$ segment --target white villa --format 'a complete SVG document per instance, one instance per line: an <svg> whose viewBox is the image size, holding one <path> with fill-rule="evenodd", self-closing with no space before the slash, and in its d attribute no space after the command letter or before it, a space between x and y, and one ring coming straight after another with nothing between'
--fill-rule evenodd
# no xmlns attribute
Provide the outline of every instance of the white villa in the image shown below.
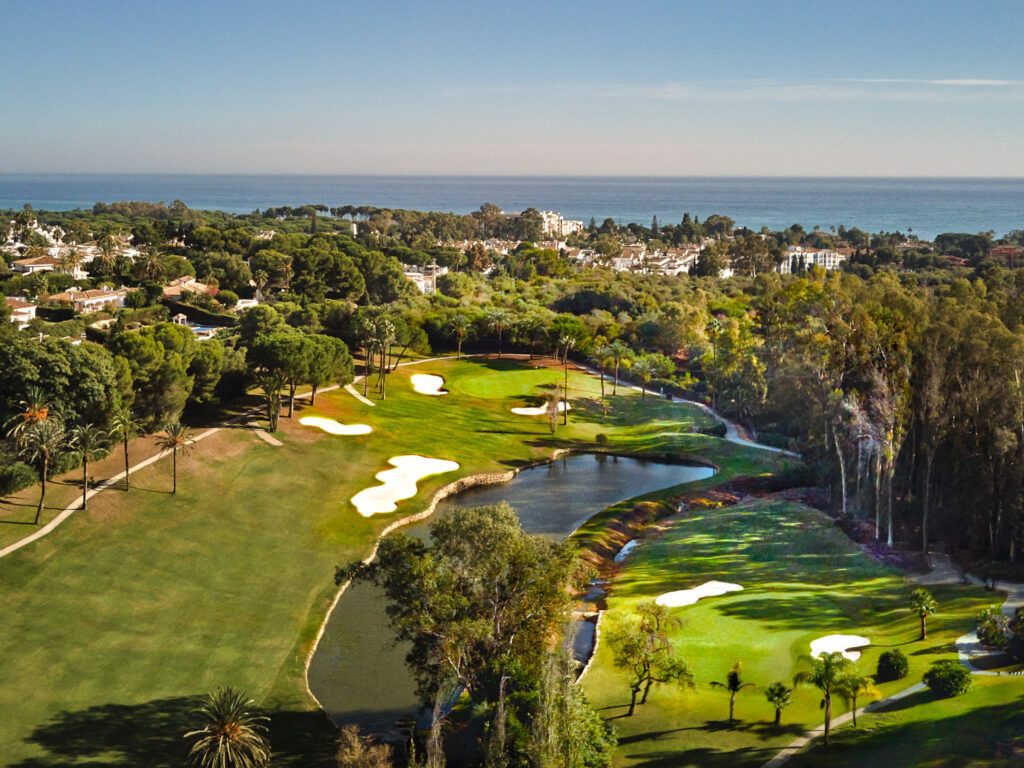
<svg viewBox="0 0 1024 768"><path fill-rule="evenodd" d="M5 301L11 313L11 322L15 323L20 331L27 327L30 321L36 317L36 305L16 297L5 297Z"/></svg>

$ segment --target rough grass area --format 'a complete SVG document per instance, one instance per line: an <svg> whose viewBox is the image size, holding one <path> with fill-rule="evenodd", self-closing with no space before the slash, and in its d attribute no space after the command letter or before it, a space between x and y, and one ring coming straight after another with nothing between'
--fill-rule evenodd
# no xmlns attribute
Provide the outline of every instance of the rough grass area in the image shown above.
<svg viewBox="0 0 1024 768"><path fill-rule="evenodd" d="M499 471L546 457L557 447L597 448L597 434L608 437L600 446L625 453L701 454L718 463L753 463L759 452L690 432L709 421L699 410L620 390L605 418L601 408L582 399L600 393L597 379L571 373L569 426L550 434L546 419L521 418L508 413L509 402L539 397L562 376L560 369L536 368L527 362L473 360L405 366L389 377L387 400L369 408L342 391L319 395L315 406L300 405L293 419L283 417L277 436L284 446L269 446L245 426L226 429L197 445L191 457L179 460L178 494L170 495L170 461L162 460L134 475L132 491L109 490L93 498L88 513L76 513L53 534L0 561L0 713L0 764L37 768L74 765L179 766L183 752L182 735L198 696L220 685L240 686L267 707L273 720L274 766L314 766L333 750L333 732L305 691L303 663L332 595L334 565L365 555L378 531L389 522L420 510L437 489L464 474ZM396 514L362 518L347 499L370 484L391 456L412 453L459 461L460 471L424 479L416 497L400 503ZM29 533L36 488L0 503L0 541L7 543ZM297 424L299 415L316 415L374 427L367 436L339 437ZM442 374L452 394L439 399L413 393L407 377L417 372ZM50 516L80 493L75 472L52 489ZM89 474L101 479L120 471L120 452L93 466ZM133 461L153 451L151 439L140 439L131 446ZM192 425L197 434L220 419Z"/></svg>
<svg viewBox="0 0 1024 768"><path fill-rule="evenodd" d="M617 761L620 765L665 766L758 766L805 730L820 723L819 695L810 689L798 689L778 729L772 723L774 711L764 698L764 689L776 680L790 684L815 638L834 633L865 635L872 643L858 662L862 672L874 673L880 652L899 646L911 661L908 679L877 686L884 696L916 683L933 660L955 657L952 641L970 628L974 614L994 597L977 587L935 587L940 613L929 621L929 639L918 642L918 621L905 608L914 584L865 556L826 516L793 502L749 499L732 507L696 509L635 549L613 586L602 625L605 629L640 602L673 590L691 588L711 579L739 583L745 590L672 610L686 625L674 635L674 643L695 674L696 690L657 689L632 718L623 717L629 698L624 675L612 667L610 649L602 644L585 681L591 699L616 724L621 740ZM734 662L742 661L744 680L758 685L737 695L735 728L727 727L728 695L710 687L710 681L723 681ZM841 701L834 702L835 715L847 711Z"/></svg>

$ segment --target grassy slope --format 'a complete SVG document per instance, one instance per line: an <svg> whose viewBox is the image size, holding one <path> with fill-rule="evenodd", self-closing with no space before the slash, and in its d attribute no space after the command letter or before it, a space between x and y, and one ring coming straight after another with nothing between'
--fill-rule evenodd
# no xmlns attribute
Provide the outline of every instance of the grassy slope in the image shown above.
<svg viewBox="0 0 1024 768"><path fill-rule="evenodd" d="M689 588L710 579L738 582L745 590L674 610L686 624L675 636L675 644L696 675L696 691L657 689L632 719L621 717L629 700L623 675L612 667L608 646L601 647L586 679L587 691L606 716L613 717L622 739L617 762L622 765L665 766L759 765L806 728L820 722L817 692L798 690L779 730L771 724L773 712L763 697L762 689L775 680L790 681L814 637L834 633L866 635L873 642L859 663L861 670L873 672L881 651L899 646L911 661L910 679L879 686L884 695L916 682L931 661L952 656L952 641L967 629L975 612L993 599L980 588L942 587L934 590L942 612L931 620L928 641L917 642L917 623L904 608L913 585L867 558L825 517L814 511L793 503L751 500L730 508L695 513L637 549L617 579L604 620L608 626L637 603L674 589ZM710 688L711 680L724 680L729 667L738 659L744 663L744 679L759 686L738 695L735 714L741 722L733 729L727 729L728 695ZM835 703L835 714L845 711L842 702Z"/></svg>
<svg viewBox="0 0 1024 768"><path fill-rule="evenodd" d="M417 511L437 488L459 475L506 468L549 455L553 447L586 443L602 432L618 450L704 452L721 457L747 456L750 452L688 431L693 419L706 424L706 417L692 409L631 395L617 400L607 424L601 424L599 408L578 401L568 427L551 436L545 420L512 416L507 408L530 402L523 389L561 382L562 372L509 362L485 363L473 361L404 368L391 377L388 401L370 409L342 391L323 396L300 413L374 425L375 433L364 437L335 437L282 418L280 449L266 445L245 428L226 429L199 444L191 458L179 462L179 494L169 495L169 462L165 460L137 473L131 493L108 491L91 500L89 513L77 513L54 534L0 561L0 680L0 764L32 767L81 764L172 766L180 762L181 740L195 696L224 684L242 686L271 709L278 764L308 766L330 745L328 729L305 692L301 665L333 591L333 566L366 553L376 532L392 519ZM459 472L425 479L416 498L400 503L398 513L364 520L346 500L369 483L392 455L418 453L460 461ZM440 399L413 394L406 378L417 369L447 375L452 394ZM35 492L30 490L1 507L0 519L24 519ZM595 379L571 374L571 398L599 392ZM101 478L118 470L117 453L89 473ZM65 503L79 491L71 486L55 487L53 501ZM9 541L32 529L14 523L0 527ZM151 449L133 445L133 457ZM633 426L647 417L657 422Z"/></svg>

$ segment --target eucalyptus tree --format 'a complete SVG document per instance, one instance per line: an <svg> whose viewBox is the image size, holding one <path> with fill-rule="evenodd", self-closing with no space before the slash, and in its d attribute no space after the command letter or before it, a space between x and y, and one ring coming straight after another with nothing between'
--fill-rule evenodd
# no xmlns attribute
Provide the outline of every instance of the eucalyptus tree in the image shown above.
<svg viewBox="0 0 1024 768"><path fill-rule="evenodd" d="M727 674L725 683L713 681L709 684L713 687L725 689L730 695L729 706L729 716L728 720L730 729L734 724L734 711L735 701L737 694L746 688L757 687L752 683L743 683L741 673L741 662L737 661Z"/></svg>
<svg viewBox="0 0 1024 768"><path fill-rule="evenodd" d="M202 706L197 712L200 727L183 735L186 740L193 740L187 758L189 765L199 768L263 768L269 764L271 752L266 725L270 719L257 711L254 701L244 693L231 687L226 687L208 695Z"/></svg>
<svg viewBox="0 0 1024 768"><path fill-rule="evenodd" d="M82 460L82 509L87 510L88 490L88 473L89 461L104 452L108 447L107 437L103 431L91 424L82 424L71 428L68 432L67 448L69 452L77 455Z"/></svg>
<svg viewBox="0 0 1024 768"><path fill-rule="evenodd" d="M172 476L173 480L172 493L176 493L177 477L177 460L179 451L183 457L187 456L194 444L193 435L187 431L186 427L177 420L173 420L164 424L163 434L157 436L156 442L161 451L170 451L172 455Z"/></svg>
<svg viewBox="0 0 1024 768"><path fill-rule="evenodd" d="M67 436L63 424L60 419L54 416L50 416L40 421L36 421L19 435L19 454L36 467L40 475L41 491L34 522L38 526L44 504L50 468L53 461L63 454L67 446Z"/></svg>

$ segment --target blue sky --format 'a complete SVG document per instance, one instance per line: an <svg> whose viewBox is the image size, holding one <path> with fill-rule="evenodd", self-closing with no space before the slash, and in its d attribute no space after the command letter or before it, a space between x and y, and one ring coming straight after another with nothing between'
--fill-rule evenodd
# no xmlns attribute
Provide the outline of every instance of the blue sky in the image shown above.
<svg viewBox="0 0 1024 768"><path fill-rule="evenodd" d="M455 174L1024 176L1024 56L1021 52L1024 2L915 0L632 2L516 2L302 2L129 2L4 2L0 40L0 172L451 173Z"/></svg>

